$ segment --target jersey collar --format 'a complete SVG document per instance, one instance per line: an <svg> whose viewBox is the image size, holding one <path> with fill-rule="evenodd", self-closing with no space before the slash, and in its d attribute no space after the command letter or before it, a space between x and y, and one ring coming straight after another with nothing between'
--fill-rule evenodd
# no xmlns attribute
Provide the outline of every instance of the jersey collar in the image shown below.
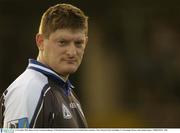
<svg viewBox="0 0 180 133"><path fill-rule="evenodd" d="M64 92L68 95L70 92L73 87L74 89L74 86L70 83L69 79L66 81L53 70L50 68L41 63L36 60L32 59L29 59L29 63L27 69L32 69L41 73L52 79L62 86L62 88L66 91Z"/></svg>

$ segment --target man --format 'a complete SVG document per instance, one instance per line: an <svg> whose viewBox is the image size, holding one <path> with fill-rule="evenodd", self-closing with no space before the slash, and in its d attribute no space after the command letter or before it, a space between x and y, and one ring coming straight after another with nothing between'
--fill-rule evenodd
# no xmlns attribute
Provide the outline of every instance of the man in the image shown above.
<svg viewBox="0 0 180 133"><path fill-rule="evenodd" d="M1 108L1 124L5 128L37 128L35 127L42 128L42 127L49 128L58 128L62 127L65 128L70 127L74 128L79 127L87 127L87 123L81 108L80 104L76 98L72 89L74 88L68 79L69 75L75 72L78 68L81 62L88 39L87 32L88 34L88 17L79 9L69 4L58 4L54 6L49 8L42 16L38 34L36 36L36 41L39 51L38 55L37 60L30 59L27 68L7 89L3 94L1 101L2 105Z"/></svg>

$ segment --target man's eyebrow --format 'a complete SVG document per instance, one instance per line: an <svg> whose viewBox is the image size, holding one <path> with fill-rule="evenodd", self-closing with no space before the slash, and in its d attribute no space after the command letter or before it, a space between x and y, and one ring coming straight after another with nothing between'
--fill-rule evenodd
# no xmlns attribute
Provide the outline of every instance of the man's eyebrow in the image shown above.
<svg viewBox="0 0 180 133"><path fill-rule="evenodd" d="M74 40L83 41L86 39L78 38Z"/></svg>

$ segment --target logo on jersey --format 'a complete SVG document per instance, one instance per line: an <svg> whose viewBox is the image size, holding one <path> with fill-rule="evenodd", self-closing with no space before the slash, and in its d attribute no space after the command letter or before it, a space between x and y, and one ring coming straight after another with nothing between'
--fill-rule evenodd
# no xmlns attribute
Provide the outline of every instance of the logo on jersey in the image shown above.
<svg viewBox="0 0 180 133"><path fill-rule="evenodd" d="M80 105L80 104L72 102L70 104L70 108L77 108L84 117L84 114Z"/></svg>
<svg viewBox="0 0 180 133"><path fill-rule="evenodd" d="M76 103L72 102L69 104L70 108L75 109L73 108L77 108L77 107Z"/></svg>
<svg viewBox="0 0 180 133"><path fill-rule="evenodd" d="M18 120L13 120L7 123L8 124L8 128L18 128Z"/></svg>
<svg viewBox="0 0 180 133"><path fill-rule="evenodd" d="M21 118L23 119L13 120L7 123L8 124L8 128L28 128L29 127L28 118Z"/></svg>
<svg viewBox="0 0 180 133"><path fill-rule="evenodd" d="M67 107L63 104L62 105L62 110L64 119L71 119L72 117L72 115Z"/></svg>

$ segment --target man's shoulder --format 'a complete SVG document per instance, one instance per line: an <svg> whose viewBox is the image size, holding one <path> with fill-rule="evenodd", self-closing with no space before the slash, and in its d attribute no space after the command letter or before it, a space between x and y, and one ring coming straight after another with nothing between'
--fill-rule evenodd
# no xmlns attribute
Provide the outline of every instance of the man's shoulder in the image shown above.
<svg viewBox="0 0 180 133"><path fill-rule="evenodd" d="M22 88L31 87L42 85L47 83L48 81L47 77L41 73L30 69L28 69L22 73L9 87L13 87L14 86L18 88Z"/></svg>
<svg viewBox="0 0 180 133"><path fill-rule="evenodd" d="M6 122L18 119L24 118L28 118L29 122L31 121L33 115L38 103L42 92L45 86L46 87L48 85L48 81L46 76L42 75L42 74L32 70L27 70L21 74L7 89L7 93L5 95L5 119Z"/></svg>
<svg viewBox="0 0 180 133"><path fill-rule="evenodd" d="M41 91L43 88L48 82L48 81L47 77L40 73L33 70L28 69L22 73L7 89L9 93L10 92L16 93L16 92L21 95L21 94L24 95L31 95L31 93L36 93L37 91Z"/></svg>
<svg viewBox="0 0 180 133"><path fill-rule="evenodd" d="M18 82L16 83L21 83L29 85L33 85L36 84L34 85L42 84L46 84L48 81L47 77L43 74L34 70L28 69L18 77L16 81Z"/></svg>

